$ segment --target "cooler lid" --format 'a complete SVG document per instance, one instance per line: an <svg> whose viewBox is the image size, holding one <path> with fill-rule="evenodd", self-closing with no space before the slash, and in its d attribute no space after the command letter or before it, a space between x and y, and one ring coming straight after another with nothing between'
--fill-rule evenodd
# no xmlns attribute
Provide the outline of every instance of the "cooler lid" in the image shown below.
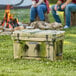
<svg viewBox="0 0 76 76"><path fill-rule="evenodd" d="M19 37L28 37L32 38L30 37L35 38L46 38L44 37L48 36L48 38L59 37L60 36L64 36L65 31L61 31L53 30L45 30L33 29L28 30L26 29L27 30L15 31L14 31L12 35L13 37L17 37L19 34Z"/></svg>

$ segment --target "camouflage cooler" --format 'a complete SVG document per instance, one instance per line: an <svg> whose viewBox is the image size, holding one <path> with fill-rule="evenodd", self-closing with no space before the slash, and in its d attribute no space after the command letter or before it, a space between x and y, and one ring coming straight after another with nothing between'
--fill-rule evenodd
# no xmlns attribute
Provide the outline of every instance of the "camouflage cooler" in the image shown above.
<svg viewBox="0 0 76 76"><path fill-rule="evenodd" d="M14 44L13 43L14 49L14 56L15 60L17 58L22 58L33 59L31 58L38 59L45 59L46 58L52 61L56 60L61 59L63 58L62 53L63 55L63 45L64 35L64 31L49 30L38 30L40 29L31 30L31 29L29 30L15 31L12 35L13 42Z"/></svg>

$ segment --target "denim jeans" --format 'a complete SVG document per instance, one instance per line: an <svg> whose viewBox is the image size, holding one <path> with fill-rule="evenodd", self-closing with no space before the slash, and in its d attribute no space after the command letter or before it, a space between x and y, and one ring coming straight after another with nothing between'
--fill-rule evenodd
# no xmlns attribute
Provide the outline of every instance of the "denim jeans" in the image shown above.
<svg viewBox="0 0 76 76"><path fill-rule="evenodd" d="M66 20L66 24L69 28L70 26L71 14L71 12L76 12L76 4L72 3L71 3L69 4L68 4L64 10L61 9L61 5L59 6L58 11L65 11ZM55 5L53 5L52 8L52 13L56 22L61 23L61 21L58 15L54 9Z"/></svg>
<svg viewBox="0 0 76 76"><path fill-rule="evenodd" d="M46 4L44 3L41 4L36 7L33 7L32 5L30 12L30 21L32 22L35 20L37 13L41 21L44 21L45 19L44 14L47 10Z"/></svg>

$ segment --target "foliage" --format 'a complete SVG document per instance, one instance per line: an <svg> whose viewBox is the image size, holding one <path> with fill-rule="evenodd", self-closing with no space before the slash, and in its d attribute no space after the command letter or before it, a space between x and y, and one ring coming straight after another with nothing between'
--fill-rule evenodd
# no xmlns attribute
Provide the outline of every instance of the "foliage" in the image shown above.
<svg viewBox="0 0 76 76"><path fill-rule="evenodd" d="M59 0L47 0L51 3L55 3Z"/></svg>
<svg viewBox="0 0 76 76"><path fill-rule="evenodd" d="M46 56L46 46L45 42L43 42L40 44L40 48L39 55L43 57Z"/></svg>

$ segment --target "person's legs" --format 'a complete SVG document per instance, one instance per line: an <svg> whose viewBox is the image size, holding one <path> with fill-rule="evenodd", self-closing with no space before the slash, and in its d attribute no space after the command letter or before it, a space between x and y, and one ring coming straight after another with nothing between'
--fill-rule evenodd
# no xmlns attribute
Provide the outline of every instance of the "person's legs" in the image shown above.
<svg viewBox="0 0 76 76"><path fill-rule="evenodd" d="M67 5L65 9L66 22L66 26L70 27L71 14L71 12L75 12L74 11L76 12L76 4L72 3L71 3Z"/></svg>
<svg viewBox="0 0 76 76"><path fill-rule="evenodd" d="M47 10L47 8L45 4L42 4L37 7L37 12L39 17L41 21L44 21L45 19L44 14Z"/></svg>
<svg viewBox="0 0 76 76"><path fill-rule="evenodd" d="M56 22L61 23L61 21L59 16L54 8L56 6L54 5L50 8L52 8L52 14ZM59 7L58 5L58 10L57 11L65 11L61 9L61 4Z"/></svg>
<svg viewBox="0 0 76 76"><path fill-rule="evenodd" d="M32 23L35 19L37 12L37 10L35 9L38 9L32 6L30 12L30 20Z"/></svg>

